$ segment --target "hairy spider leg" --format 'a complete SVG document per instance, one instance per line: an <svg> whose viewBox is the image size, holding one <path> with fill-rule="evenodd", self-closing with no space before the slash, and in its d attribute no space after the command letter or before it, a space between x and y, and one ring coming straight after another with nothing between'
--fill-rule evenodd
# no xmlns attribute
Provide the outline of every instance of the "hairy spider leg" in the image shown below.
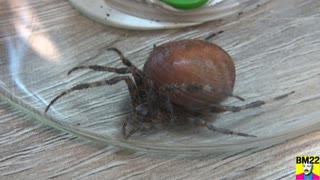
<svg viewBox="0 0 320 180"><path fill-rule="evenodd" d="M144 81L144 75L143 71L137 68L131 61L126 58L120 50L114 47L112 47L107 49L108 51L112 51L116 52L122 61L122 63L132 69L132 72L131 72L135 81L136 85L137 86L140 98L144 98L146 97L146 93Z"/></svg>
<svg viewBox="0 0 320 180"><path fill-rule="evenodd" d="M235 131L223 128L221 128L214 126L211 124L207 124L208 129L214 131L219 132L225 134L231 135L235 135L247 137L257 137L257 136L245 133Z"/></svg>
<svg viewBox="0 0 320 180"><path fill-rule="evenodd" d="M260 100L256 101L240 106L232 106L222 105L216 104L218 105L212 105L212 111L215 112L226 112L224 111L238 112L247 109L259 107L265 104L285 98L294 93L296 91L294 91L287 93L267 100Z"/></svg>
<svg viewBox="0 0 320 180"><path fill-rule="evenodd" d="M279 100L285 98L294 93L294 91L288 93L266 100L261 100L253 102L240 106L231 106L216 104L211 105L211 107L214 108L210 111L215 112L226 112L224 111L238 112L242 110L259 107L267 103L271 103L271 102ZM179 90L189 92L203 90L210 90L208 87L201 85L187 84L189 85L173 85L175 84L166 86L160 88L160 92L163 93L171 93L175 92ZM229 95L243 101L244 99L241 97L234 95Z"/></svg>
<svg viewBox="0 0 320 180"><path fill-rule="evenodd" d="M59 99L63 96L64 96L74 91L82 90L85 89L92 88L100 86L111 85L115 84L121 81L125 81L126 85L127 83L128 88L131 98L133 108L137 107L141 102L140 101L138 97L138 92L134 82L133 81L129 76L119 76L106 80L98 81L89 83L85 83L77 85L63 92L59 95L54 98L45 109L45 112L47 112L52 105Z"/></svg>
<svg viewBox="0 0 320 180"><path fill-rule="evenodd" d="M155 90L154 89L152 85L150 86L152 87L149 87L146 93L147 95L147 102L149 113L151 117L156 117L158 115L159 111L159 104L158 97Z"/></svg>
<svg viewBox="0 0 320 180"><path fill-rule="evenodd" d="M72 68L69 72L68 70L68 75L69 75L75 71L82 69L90 69L96 71L102 71L113 72L119 74L126 74L131 73L133 76L134 80L133 82L131 78L127 77L124 78L130 78L130 83L126 80L125 80L128 86L129 92L131 97L133 109L135 110L138 105L142 103L142 98L146 98L146 93L143 81L143 72L140 70L134 65L126 58L124 56L121 51L116 48L109 48L106 50L110 51L114 51L119 55L121 60L123 64L127 66L128 67L122 68L117 68L95 65L91 65L79 66ZM72 91L84 89L88 88L90 87L84 87L91 83L86 83L88 84L84 84L76 86L62 93L50 102L45 111L47 112L51 105L60 98L65 95L71 92ZM128 119L124 122L123 127L123 134L125 138L129 137L137 131L140 129L136 128L128 132L130 133L126 134L126 126L129 121ZM88 86L92 86L96 87L101 85L94 85L96 83L92 83L93 84ZM110 81L116 78L113 78L108 81ZM102 81L102 85L103 83L105 81ZM120 77L115 77L118 78L122 78ZM99 84L99 82L95 82L97 83ZM120 79L117 80L121 81Z"/></svg>
<svg viewBox="0 0 320 180"><path fill-rule="evenodd" d="M116 48L112 48L114 47L106 49L109 51L113 51L117 53L122 61L123 64L127 66L127 68L116 68L103 66L95 65L91 65L79 66L72 68L69 72L68 70L68 75L69 75L75 71L82 69L90 69L96 71L102 71L113 72L119 74L124 74L131 73L133 76L136 84L139 90L142 89L140 90L144 89L143 86L143 72L140 70L134 65L126 58L124 56L121 51Z"/></svg>
<svg viewBox="0 0 320 180"><path fill-rule="evenodd" d="M213 124L209 124L204 120L200 119L196 119L196 124L203 126L205 126L210 130L221 133L229 135L235 135L247 137L256 137L258 136L248 134L246 133L239 132L223 128L221 128L211 125Z"/></svg>
<svg viewBox="0 0 320 180"><path fill-rule="evenodd" d="M126 132L128 123L130 121L127 117L126 121L124 121L122 128L122 132L124 139L127 139L131 136L138 131L139 131L141 126L138 126L130 130L129 133Z"/></svg>
<svg viewBox="0 0 320 180"><path fill-rule="evenodd" d="M123 53L118 49L113 47L107 49L108 51L112 51L116 52L122 61L122 63L128 67L132 68L133 71L132 74L136 83L138 87L138 89L142 88L143 84L143 72L139 69L132 63L128 59L124 57Z"/></svg>
<svg viewBox="0 0 320 180"><path fill-rule="evenodd" d="M114 72L120 74L128 73L132 73L137 84L139 84L139 82L142 82L143 78L143 72L134 65L126 58L124 56L120 50L116 48L113 47L109 48L108 47L107 51L112 51L116 52L119 56L123 64L130 68L114 68L102 66L95 65L89 66L80 66L72 68L68 73L68 75L77 70L82 69L90 69L96 71L103 71ZM129 69L131 68L132 70Z"/></svg>
<svg viewBox="0 0 320 180"><path fill-rule="evenodd" d="M174 112L173 106L172 104L169 96L165 96L165 109L169 112L170 116L170 120L173 121L176 119L176 116Z"/></svg>
<svg viewBox="0 0 320 180"><path fill-rule="evenodd" d="M132 73L132 72L129 67L121 68L115 68L103 66L95 65L86 65L84 66L77 66L68 71L68 75L69 75L75 71L79 70L80 69L90 69L96 71L102 71L113 72L119 74L125 74Z"/></svg>
<svg viewBox="0 0 320 180"><path fill-rule="evenodd" d="M114 47L110 47L112 48L108 48L107 51L112 51L116 52L122 61L124 65L129 66L127 67L132 67L142 74L142 71L140 70L126 58L124 56L122 52L118 49Z"/></svg>
<svg viewBox="0 0 320 180"><path fill-rule="evenodd" d="M224 32L222 29L221 31L209 34L208 36L203 39L207 41L216 36L223 33Z"/></svg>
<svg viewBox="0 0 320 180"><path fill-rule="evenodd" d="M127 66L128 67L122 68L116 68L104 66L96 65L89 65L79 66L72 68L69 72L68 70L68 75L69 75L75 71L82 69L88 69L96 71L102 71L113 72L119 74L126 74L130 73L133 75L134 81L137 87L139 93L138 94L140 98L142 98L146 96L146 94L143 81L143 72L140 70L135 66L126 58L124 56L121 51L116 48L112 48L114 47L106 49L109 51L113 51L117 53L122 61L123 64Z"/></svg>
<svg viewBox="0 0 320 180"><path fill-rule="evenodd" d="M135 73L132 67L118 68L109 67L105 66L95 65L86 65L84 66L77 66L71 69L67 74L70 75L71 73L80 69L88 69L96 71L102 71L113 72L119 74L126 74L130 73L134 74ZM139 92L137 96L141 99L142 96L145 96L145 91L141 90L138 88L138 92ZM137 84L136 79L134 84L138 87L139 87L143 85Z"/></svg>
<svg viewBox="0 0 320 180"><path fill-rule="evenodd" d="M135 114L132 115L136 117L127 117L126 121L124 121L122 128L122 132L124 139L127 139L135 133L141 130L145 130L151 128L146 126L145 122L142 121L144 120L139 119L139 115L138 117L136 112ZM131 126L129 131L127 133L127 127L129 122L131 122L130 126ZM147 122L150 123L148 124L152 126L152 124L151 122ZM144 119L145 119L145 117L141 117Z"/></svg>

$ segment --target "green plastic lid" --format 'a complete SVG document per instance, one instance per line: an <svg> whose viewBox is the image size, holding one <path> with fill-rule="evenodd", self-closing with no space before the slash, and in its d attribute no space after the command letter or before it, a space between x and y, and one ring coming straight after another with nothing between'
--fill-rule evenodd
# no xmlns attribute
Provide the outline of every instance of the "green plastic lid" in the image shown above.
<svg viewBox="0 0 320 180"><path fill-rule="evenodd" d="M159 0L177 9L188 10L197 8L202 6L208 2L208 0Z"/></svg>

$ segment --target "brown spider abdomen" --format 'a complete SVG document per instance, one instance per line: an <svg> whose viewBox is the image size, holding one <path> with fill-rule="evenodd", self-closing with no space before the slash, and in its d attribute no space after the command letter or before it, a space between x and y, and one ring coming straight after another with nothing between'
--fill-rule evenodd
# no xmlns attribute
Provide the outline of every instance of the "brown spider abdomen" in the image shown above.
<svg viewBox="0 0 320 180"><path fill-rule="evenodd" d="M213 104L218 104L232 94L235 80L235 67L230 55L221 48L215 44L200 40L183 40L179 41L169 42L154 48L144 66L145 79L146 85L151 86L151 81L155 89L160 95L168 95L172 103L188 109L193 109L206 108Z"/></svg>

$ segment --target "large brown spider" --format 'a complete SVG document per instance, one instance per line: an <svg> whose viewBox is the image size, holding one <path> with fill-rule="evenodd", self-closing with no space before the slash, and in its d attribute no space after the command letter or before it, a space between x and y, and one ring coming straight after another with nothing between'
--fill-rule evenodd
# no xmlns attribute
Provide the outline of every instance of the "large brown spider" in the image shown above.
<svg viewBox="0 0 320 180"><path fill-rule="evenodd" d="M232 59L223 49L216 45L203 40L182 40L178 41L169 42L157 47L155 46L144 66L143 71L139 69L128 60L123 55L117 48L111 48L107 49L117 53L126 67L119 68L115 68L96 65L82 66L75 67L68 72L68 74L81 69L90 69L96 71L102 71L113 72L119 74L132 74L133 80L129 75L115 77L107 80L81 84L75 86L63 92L52 100L46 108L45 112L60 98L70 92L99 86L110 85L123 81L127 84L131 99L133 116L123 123L123 134L126 139L139 130L145 127L146 124L151 124L155 121L165 121L170 122L174 121L185 122L192 119L195 124L208 127L208 129L226 134L231 134L249 137L256 137L256 136L213 126L201 118L211 112L217 113L226 111L237 112L246 109L258 107L264 104L287 97L292 92L264 101L257 101L241 106L228 106L219 104L228 97L234 97L243 101L244 99L238 96L232 94L235 78L235 68ZM131 128L128 133L127 126L129 123Z"/></svg>

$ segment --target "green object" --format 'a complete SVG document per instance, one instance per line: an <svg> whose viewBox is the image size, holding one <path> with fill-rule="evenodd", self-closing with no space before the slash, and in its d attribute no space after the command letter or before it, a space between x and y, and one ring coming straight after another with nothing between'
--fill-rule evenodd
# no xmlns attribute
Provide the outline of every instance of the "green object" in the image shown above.
<svg viewBox="0 0 320 180"><path fill-rule="evenodd" d="M159 0L177 9L188 10L197 8L202 6L208 2L208 0Z"/></svg>

